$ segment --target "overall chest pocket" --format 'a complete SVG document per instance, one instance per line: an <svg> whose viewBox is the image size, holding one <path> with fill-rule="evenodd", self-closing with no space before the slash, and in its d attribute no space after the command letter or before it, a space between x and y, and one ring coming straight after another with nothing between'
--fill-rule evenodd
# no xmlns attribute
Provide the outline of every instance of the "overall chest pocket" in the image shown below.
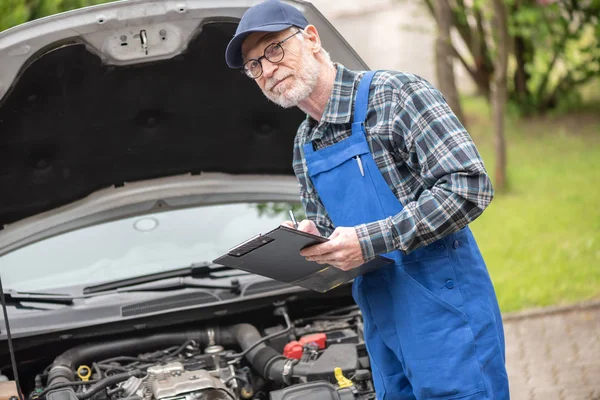
<svg viewBox="0 0 600 400"><path fill-rule="evenodd" d="M378 194L372 178L373 173L380 174L372 158L368 144L363 136L353 134L352 136L339 142L317 151L312 150L312 144L305 145L305 152L308 174L330 218L335 226L353 226L378 220L386 217L378 198Z"/></svg>
<svg viewBox="0 0 600 400"><path fill-rule="evenodd" d="M312 149L312 143L305 144L305 155L308 173L312 179L324 173L339 167L354 160L356 166L356 158L371 153L368 144L363 140L359 140L353 135L343 140L316 151Z"/></svg>

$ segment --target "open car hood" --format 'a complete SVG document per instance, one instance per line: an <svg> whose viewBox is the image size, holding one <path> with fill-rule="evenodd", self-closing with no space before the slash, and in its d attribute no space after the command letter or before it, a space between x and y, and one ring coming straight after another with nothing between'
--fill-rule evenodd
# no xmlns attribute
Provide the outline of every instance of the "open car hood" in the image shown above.
<svg viewBox="0 0 600 400"><path fill-rule="evenodd" d="M126 215L140 214L159 207L185 206L206 200L206 194L241 196L245 194L256 199L296 198L297 190L291 165L293 138L304 114L297 109L283 109L268 101L253 81L227 66L224 59L225 48L245 10L257 2L249 0L134 1L128 0L75 10L30 22L0 33L0 228L0 255L35 240L70 229ZM329 50L333 59L351 68L364 69L366 65L313 5L300 1L288 1L304 12L308 19L319 31L325 48Z"/></svg>

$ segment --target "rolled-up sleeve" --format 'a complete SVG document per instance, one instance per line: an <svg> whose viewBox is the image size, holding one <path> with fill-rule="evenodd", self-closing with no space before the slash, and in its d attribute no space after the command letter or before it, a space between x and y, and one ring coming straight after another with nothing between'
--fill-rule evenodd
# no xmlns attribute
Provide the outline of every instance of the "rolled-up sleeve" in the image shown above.
<svg viewBox="0 0 600 400"><path fill-rule="evenodd" d="M394 143L402 150L397 153L402 155L406 164L419 175L425 188L414 201L405 204L402 211L391 217L355 227L364 256L367 261L378 255L398 249L408 253L461 229L478 217L490 203L495 193L479 153L469 134L452 111L439 91L424 81L407 83L398 93L399 100L393 114L394 121L393 126Z"/></svg>

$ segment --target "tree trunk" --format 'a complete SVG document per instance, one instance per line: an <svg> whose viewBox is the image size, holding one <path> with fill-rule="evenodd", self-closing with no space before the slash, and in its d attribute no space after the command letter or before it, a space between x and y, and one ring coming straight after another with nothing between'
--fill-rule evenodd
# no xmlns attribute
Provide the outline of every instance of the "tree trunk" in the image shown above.
<svg viewBox="0 0 600 400"><path fill-rule="evenodd" d="M434 0L434 10L438 28L438 36L436 42L436 73L439 89L447 100L450 107L463 125L466 124L462 110L455 82L455 78L453 65L454 59L454 51L451 43L450 30L452 26L453 15L447 0Z"/></svg>
<svg viewBox="0 0 600 400"><path fill-rule="evenodd" d="M477 30L472 30L468 23L460 19L458 15L464 14L470 6L465 6L463 1L459 4L454 4L455 9L450 8L452 17L450 26L456 29L465 44L470 56L473 60L472 64L469 64L466 59L456 52L456 48L452 45L452 50L454 57L458 58L476 85L479 94L485 97L486 101L490 101L490 87L492 70L492 66L490 62L489 51L485 43L485 38L480 38L475 35L479 34ZM438 4L438 0L424 0L427 9L436 20L439 27L439 19L436 14L436 8L443 7L448 4L448 0L442 0L445 4ZM474 46L478 43L478 48Z"/></svg>
<svg viewBox="0 0 600 400"><path fill-rule="evenodd" d="M516 66L514 76L514 88L513 99L519 104L523 106L528 101L529 93L527 86L528 81L530 76L525 67L526 63L530 61L532 58L530 53L532 53L531 44L527 42L525 38L517 34L514 38L514 51ZM511 7L510 13L517 13L524 2L528 4L528 0L516 0ZM526 112L528 110L522 110L522 112Z"/></svg>
<svg viewBox="0 0 600 400"><path fill-rule="evenodd" d="M526 70L525 67L528 57L525 40L519 36L515 36L515 56L516 60L515 83L515 91L520 104L523 104L528 96L527 82L529 78L529 74Z"/></svg>
<svg viewBox="0 0 600 400"><path fill-rule="evenodd" d="M488 46L486 40L486 35L484 27L483 16L481 10L474 6L473 11L475 15L477 24L477 28L472 36L476 42L475 42L473 47L474 49L473 56L477 73L476 81L479 88L479 93L484 96L489 101L491 101L490 94L491 75L492 75L494 66L492 60L491 62Z"/></svg>
<svg viewBox="0 0 600 400"><path fill-rule="evenodd" d="M493 0L494 14L494 26L497 39L497 57L495 61L493 93L492 97L495 145L496 158L495 179L494 185L499 192L505 191L507 186L506 173L506 148L504 132L504 123L505 109L507 97L507 67L509 46L508 41L509 40L506 9L505 10L504 0Z"/></svg>
<svg viewBox="0 0 600 400"><path fill-rule="evenodd" d="M491 101L491 89L490 85L492 72L486 70L482 67L478 66L476 72L474 80L477 85L479 94L485 98L486 100Z"/></svg>

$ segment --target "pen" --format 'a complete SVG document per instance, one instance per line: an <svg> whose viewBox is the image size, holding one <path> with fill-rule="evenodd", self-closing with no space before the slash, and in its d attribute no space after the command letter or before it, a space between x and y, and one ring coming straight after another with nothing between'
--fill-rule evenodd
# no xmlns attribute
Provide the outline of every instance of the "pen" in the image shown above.
<svg viewBox="0 0 600 400"><path fill-rule="evenodd" d="M364 172L364 168L360 156L357 155L356 158L360 172L363 177L365 176Z"/></svg>
<svg viewBox="0 0 600 400"><path fill-rule="evenodd" d="M289 213L290 217L295 229L298 229L298 224L296 219L292 210L290 208Z"/></svg>

